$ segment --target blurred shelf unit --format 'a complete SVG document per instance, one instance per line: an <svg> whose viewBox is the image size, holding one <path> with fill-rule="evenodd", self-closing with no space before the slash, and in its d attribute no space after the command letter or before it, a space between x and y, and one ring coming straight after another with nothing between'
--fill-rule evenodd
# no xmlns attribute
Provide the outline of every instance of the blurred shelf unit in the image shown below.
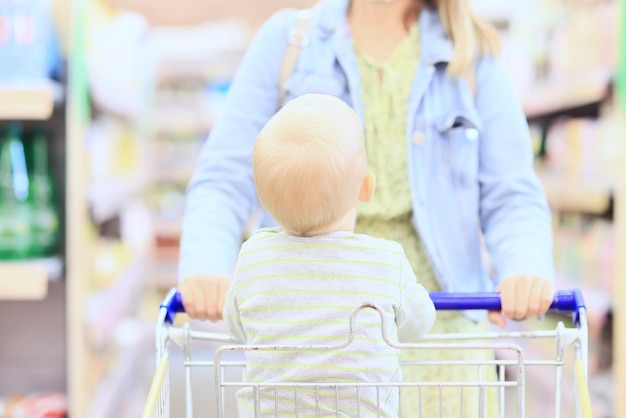
<svg viewBox="0 0 626 418"><path fill-rule="evenodd" d="M94 67L96 72L90 80L94 112L89 128L87 150L90 158L91 180L84 186L91 220L81 227L99 229L97 236L88 245L96 248L96 256L87 263L95 263L97 271L88 279L82 296L84 300L83 354L87 357L83 370L75 375L75 380L88 379L93 383L80 389L85 400L85 412L89 418L138 416L137 407L143 407L148 387L138 387L147 381L137 369L148 353L153 354L154 334L152 316L147 330L145 320L141 321L142 299L152 289L159 289L155 279L175 285L177 246L180 229L180 212L184 204L184 188L190 177L203 142L215 119L215 103L222 99L223 80L231 77L243 55L250 36L234 23L211 24L190 28L172 28L144 27L137 17L125 16L110 29L124 28L137 43L130 45L138 50L121 47L122 54L141 55L142 64L129 59L129 69L122 74L113 69L109 75L104 67ZM109 61L116 50L105 47L111 42L104 42L103 58L91 57L94 63ZM164 260L162 250L159 244L173 249ZM149 313L156 319L156 303L151 302ZM150 375L153 371L153 356L149 355ZM129 86L127 95L116 78L121 77L121 85ZM125 255L117 253L116 246L124 247ZM145 237L150 237L148 245L144 248ZM237 47L223 48L226 44ZM138 395L132 396L133 387Z"/></svg>
<svg viewBox="0 0 626 418"><path fill-rule="evenodd" d="M522 104L528 123L542 127L542 141L545 142L547 131L551 123L562 118L596 118L600 116L602 107L613 97L613 84L612 77L605 73L593 73L582 81L576 82L576 89L572 89L572 82L549 80L537 83L527 92L522 100ZM541 147L546 147L544 142Z"/></svg>
<svg viewBox="0 0 626 418"><path fill-rule="evenodd" d="M528 123L539 127L541 136L538 154L540 161L546 156L548 145L548 136L550 127L556 122L567 119L596 119L601 117L602 109L606 107L611 99L613 88L610 82L603 81L598 83L592 84L586 89L586 93L579 93L575 95L568 93L565 85L552 82L537 86L532 90L536 93L528 93L532 100L527 100L523 103ZM550 208L559 213L575 213L612 218L615 188L611 181L594 178L577 178L556 172L541 161L536 164L536 168L545 190Z"/></svg>
<svg viewBox="0 0 626 418"><path fill-rule="evenodd" d="M69 87L64 75L72 64L59 54L64 49L51 26L57 16L51 14L47 7L50 2L33 0L28 2L0 2L0 136L3 190L0 199L3 249L0 264L0 304L7 319L0 327L0 387L0 397L16 398L16 402L0 405L0 415L15 416L46 415L45 406L35 413L25 406L41 402L49 406L51 398L59 417L66 414L67 387L66 350L69 334L66 330L67 310L66 298L68 262L66 248L66 212L67 182L68 106L66 91ZM28 251L19 250L22 244L7 243L7 239L28 240ZM50 397L37 395L54 392Z"/></svg>
<svg viewBox="0 0 626 418"><path fill-rule="evenodd" d="M528 98L522 102L529 123L542 124L547 124L561 117L587 117L594 118L599 116L601 107L609 98L612 91L612 85L607 76L581 87L579 83L576 92L572 92L571 83L567 83L551 81L541 83L534 86L532 91L528 93Z"/></svg>
<svg viewBox="0 0 626 418"><path fill-rule="evenodd" d="M192 176L203 145L221 111L230 82L242 58L251 36L246 28L234 22L227 21L188 28L158 28L152 34L150 44L158 57L155 64L157 74L151 95L153 99L151 105L145 109L144 119L150 121L147 128L149 133L148 148L148 184L144 200L152 214L154 237L154 251L147 274L148 285L159 289L175 285L177 280L176 267L186 187ZM224 39L221 43L214 42L202 43L197 39L217 39Z"/></svg>
<svg viewBox="0 0 626 418"><path fill-rule="evenodd" d="M86 320L88 332L88 337L93 347L100 347L109 343L116 331L116 327L136 309L143 288L145 273L145 263L138 260L119 275L116 281L106 288L95 290L88 294L86 302Z"/></svg>
<svg viewBox="0 0 626 418"><path fill-rule="evenodd" d="M60 103L63 99L64 93L61 84L51 81L48 82L0 84L0 120L46 120L50 118L53 112L55 103Z"/></svg>
<svg viewBox="0 0 626 418"><path fill-rule="evenodd" d="M88 175L82 191L85 197L84 207L91 218L82 220L78 228L91 232L85 242L87 256L81 270L85 274L78 314L84 316L79 331L83 338L74 347L84 358L81 365L73 361L73 382L91 381L75 390L80 401L74 408L76 414L90 418L137 416L137 399L129 395L127 388L145 383L136 372L137 366L152 350L154 334L152 322L148 331L127 326L140 315L142 297L149 291L152 263L148 257L160 234L170 238L180 228L175 218L184 202L184 194L180 191L188 180L205 135L210 131L215 116L213 103L221 98L216 88L209 88L212 81L220 82L234 74L250 37L236 23L207 24L192 28L151 28L141 16L131 13L120 13L96 31L95 40L87 58L91 116L80 148L90 162L82 168ZM125 337L126 342L120 342L120 334L129 333L137 335L135 339ZM109 62L126 62L123 72ZM141 408L147 394L140 391ZM122 412L126 403L131 412ZM156 303L150 306L156 315Z"/></svg>
<svg viewBox="0 0 626 418"><path fill-rule="evenodd" d="M151 287L161 291L166 291L177 285L177 271L178 265L177 261L178 257L178 247L174 246L164 246L156 248L146 273L146 280Z"/></svg>
<svg viewBox="0 0 626 418"><path fill-rule="evenodd" d="M225 20L218 22L211 22L201 25L181 27L156 27L151 30L148 42L148 46L154 53L157 58L155 62L157 84L164 84L186 80L194 82L207 83L215 80L228 79L235 73L251 38L252 34L248 28L237 20Z"/></svg>
<svg viewBox="0 0 626 418"><path fill-rule="evenodd" d="M619 167L609 170L596 160L600 153L595 150L602 147L608 148L598 133L607 134L596 128L602 121L615 116L606 111L611 107L612 88L610 84L597 90L597 94L588 96L586 100L573 101L563 100L559 106L548 106L539 111L527 114L529 123L541 126L541 145L535 167L545 192L549 206L558 219L564 216L574 216L583 219L577 224L568 223L564 225L555 224L555 234L558 244L559 230L570 228L584 230L589 228L595 222L606 222L616 230L621 230L616 223L624 221L615 215L619 209L616 205L621 204L625 191L619 187ZM586 293L594 295L592 308L603 314L612 309L613 303L610 297L599 297L594 285L589 283L594 277L582 277L562 276L558 286L565 287L575 286L584 289ZM578 252L587 251L581 247L586 245L586 238L582 235L569 237L581 246ZM620 155L626 155L626 146L622 146L619 154L613 157L613 161L618 161ZM552 135L550 130L560 123L560 128ZM620 275L619 271L613 271L614 280L618 280ZM606 287L611 283L603 283L604 293L610 294ZM611 135L620 135L615 131L609 131ZM581 256L571 255L575 260ZM592 275L597 273L585 272ZM560 141L556 145L553 141Z"/></svg>
<svg viewBox="0 0 626 418"><path fill-rule="evenodd" d="M133 366L146 354L145 341L139 341L135 344L118 344L119 334L136 315L145 287L146 260L141 251L143 236L150 233L150 228L146 228L147 221L142 217L141 202L146 185L142 172L143 160L134 146L111 147L105 157L113 159L119 166L110 166L105 176L87 183L84 191L86 199L85 204L92 216L80 228L95 232L87 244L89 248L85 271L87 275L83 292L83 346L79 348L84 351L86 357L85 368L98 371L92 374L82 371L79 378L92 380L93 385L83 388L86 414L91 418L116 416L127 417L121 412L126 394L125 386L136 378ZM101 132L101 136L112 142L118 141L127 145L125 132L137 129L133 121L121 122L129 125L124 129L112 128ZM96 149L90 149L92 159L100 156ZM137 165L137 170L128 171L122 168ZM137 142L140 134L136 132L131 142ZM138 235L139 242L132 239ZM111 356L116 359L109 361Z"/></svg>
<svg viewBox="0 0 626 418"><path fill-rule="evenodd" d="M608 218L612 218L613 206L614 202L613 195L614 192L612 187L605 183L597 181L576 181L563 176L542 173L539 175L547 197L550 208L557 213L570 214L581 214L599 216Z"/></svg>
<svg viewBox="0 0 626 418"><path fill-rule="evenodd" d="M612 385L611 370L621 369L623 375L626 358L612 337L602 337L608 332L611 336L613 310L618 314L616 294L626 279L625 263L620 261L626 242L626 182L626 164L626 146L623 119L615 99L615 76L622 51L618 41L622 25L618 20L620 2L613 0L602 1L586 0L559 0L555 2L534 2L535 6L546 10L544 28L540 22L532 22L527 35L541 42L534 42L532 78L538 81L522 91L522 106L531 129L536 155L536 170L543 185L553 217L554 255L557 288L580 288L585 296L589 322L589 382L609 377L602 391L593 391L591 402L597 416L626 416L622 408L608 409L619 394ZM531 353L540 349L539 341L524 342L523 351ZM554 394L554 386L539 389L547 396ZM522 86L528 83L522 70ZM565 388L569 390L571 385L566 382Z"/></svg>
<svg viewBox="0 0 626 418"><path fill-rule="evenodd" d="M148 388L143 388L137 392L133 390L137 388L137 375L141 373L141 368L145 362L145 354L151 350L154 343L154 332L153 325L136 320L129 319L122 322L112 337L113 352L108 353L107 359L109 364L97 380L87 416L91 418L130 417L140 416L141 411L137 411L137 406L142 406L147 396ZM129 401L129 397L136 398Z"/></svg>
<svg viewBox="0 0 626 418"><path fill-rule="evenodd" d="M55 281L61 278L63 267L63 263L60 257L52 257L43 259L12 261L0 261L0 300L42 300L47 296L48 281Z"/></svg>
<svg viewBox="0 0 626 418"><path fill-rule="evenodd" d="M95 223L101 223L116 217L131 200L139 195L144 188L144 181L139 178L120 178L94 182L88 185L87 190L87 195L90 206L93 219Z"/></svg>

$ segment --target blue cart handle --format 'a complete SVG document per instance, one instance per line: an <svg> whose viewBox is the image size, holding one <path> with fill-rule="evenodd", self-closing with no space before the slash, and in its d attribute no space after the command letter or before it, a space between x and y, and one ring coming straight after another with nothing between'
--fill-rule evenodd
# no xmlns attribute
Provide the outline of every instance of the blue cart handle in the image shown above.
<svg viewBox="0 0 626 418"><path fill-rule="evenodd" d="M164 322L168 324L173 324L174 320L177 313L184 313L185 309L182 301L182 297L180 291L176 288L171 288L167 294L160 304L160 309L165 311L165 315Z"/></svg>
<svg viewBox="0 0 626 418"><path fill-rule="evenodd" d="M430 295L437 310L484 310L501 311L501 299L499 293L456 293L432 292ZM582 294L578 288L571 290L564 290L556 292L552 303L550 307L550 311L562 313L573 313L574 323L578 323L578 314L580 309L586 309Z"/></svg>
<svg viewBox="0 0 626 418"><path fill-rule="evenodd" d="M499 293L457 293L431 292L430 296L437 310L488 310L501 311L501 301ZM549 310L564 313L572 313L574 316L574 322L578 324L578 310L586 308L582 294L578 288L573 290L565 290L556 292ZM176 314L185 312L180 292L176 288L172 288L160 304L160 308L166 310L164 321L169 324L173 323Z"/></svg>

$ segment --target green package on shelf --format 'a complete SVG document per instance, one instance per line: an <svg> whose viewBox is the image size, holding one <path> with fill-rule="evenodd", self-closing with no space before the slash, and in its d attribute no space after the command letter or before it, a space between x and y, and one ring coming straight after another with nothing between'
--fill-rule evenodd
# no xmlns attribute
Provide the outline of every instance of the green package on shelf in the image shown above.
<svg viewBox="0 0 626 418"><path fill-rule="evenodd" d="M43 257L53 255L57 250L59 234L59 217L55 199L56 193L49 167L47 143L43 134L38 134L29 142L23 142L20 125L11 124L5 136L0 137L0 260L17 260Z"/></svg>
<svg viewBox="0 0 626 418"><path fill-rule="evenodd" d="M28 258L31 245L31 208L28 201L29 191L29 184L24 145L20 136L21 130L18 124L11 124L0 145L0 259L17 259Z"/></svg>
<svg viewBox="0 0 626 418"><path fill-rule="evenodd" d="M50 168L48 146L48 142L43 131L38 129L33 136L27 147L30 158L29 165L30 178L29 199L33 210L31 224L33 239L33 244L31 248L31 256L50 256L56 254L59 236L59 212L57 208L57 194Z"/></svg>

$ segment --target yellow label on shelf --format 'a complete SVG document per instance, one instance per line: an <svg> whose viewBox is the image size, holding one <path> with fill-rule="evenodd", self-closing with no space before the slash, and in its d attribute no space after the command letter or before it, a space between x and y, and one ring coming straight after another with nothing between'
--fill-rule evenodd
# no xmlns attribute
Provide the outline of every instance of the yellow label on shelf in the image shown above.
<svg viewBox="0 0 626 418"><path fill-rule="evenodd" d="M52 115L54 103L53 91L51 86L47 82L34 85L0 85L0 118L5 120L18 119L46 120Z"/></svg>
<svg viewBox="0 0 626 418"><path fill-rule="evenodd" d="M45 298L47 294L48 280L48 275L44 265L25 262L23 263L6 263L0 264L0 300L40 300Z"/></svg>

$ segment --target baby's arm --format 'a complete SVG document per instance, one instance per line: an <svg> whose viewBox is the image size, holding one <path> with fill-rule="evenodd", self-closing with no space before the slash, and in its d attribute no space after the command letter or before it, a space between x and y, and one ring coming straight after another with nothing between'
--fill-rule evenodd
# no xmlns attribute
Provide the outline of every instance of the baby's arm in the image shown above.
<svg viewBox="0 0 626 418"><path fill-rule="evenodd" d="M227 294L223 314L223 319L231 336L238 342L246 344L247 340L246 334L242 324L237 302L236 299L236 286L232 285Z"/></svg>
<svg viewBox="0 0 626 418"><path fill-rule="evenodd" d="M403 251L402 256L402 261L400 285L400 298L401 304L396 311L396 321L398 332L398 338L400 342L411 341L415 341L430 330L436 318L436 311L433 303L427 291L422 285L418 283L411 267Z"/></svg>

